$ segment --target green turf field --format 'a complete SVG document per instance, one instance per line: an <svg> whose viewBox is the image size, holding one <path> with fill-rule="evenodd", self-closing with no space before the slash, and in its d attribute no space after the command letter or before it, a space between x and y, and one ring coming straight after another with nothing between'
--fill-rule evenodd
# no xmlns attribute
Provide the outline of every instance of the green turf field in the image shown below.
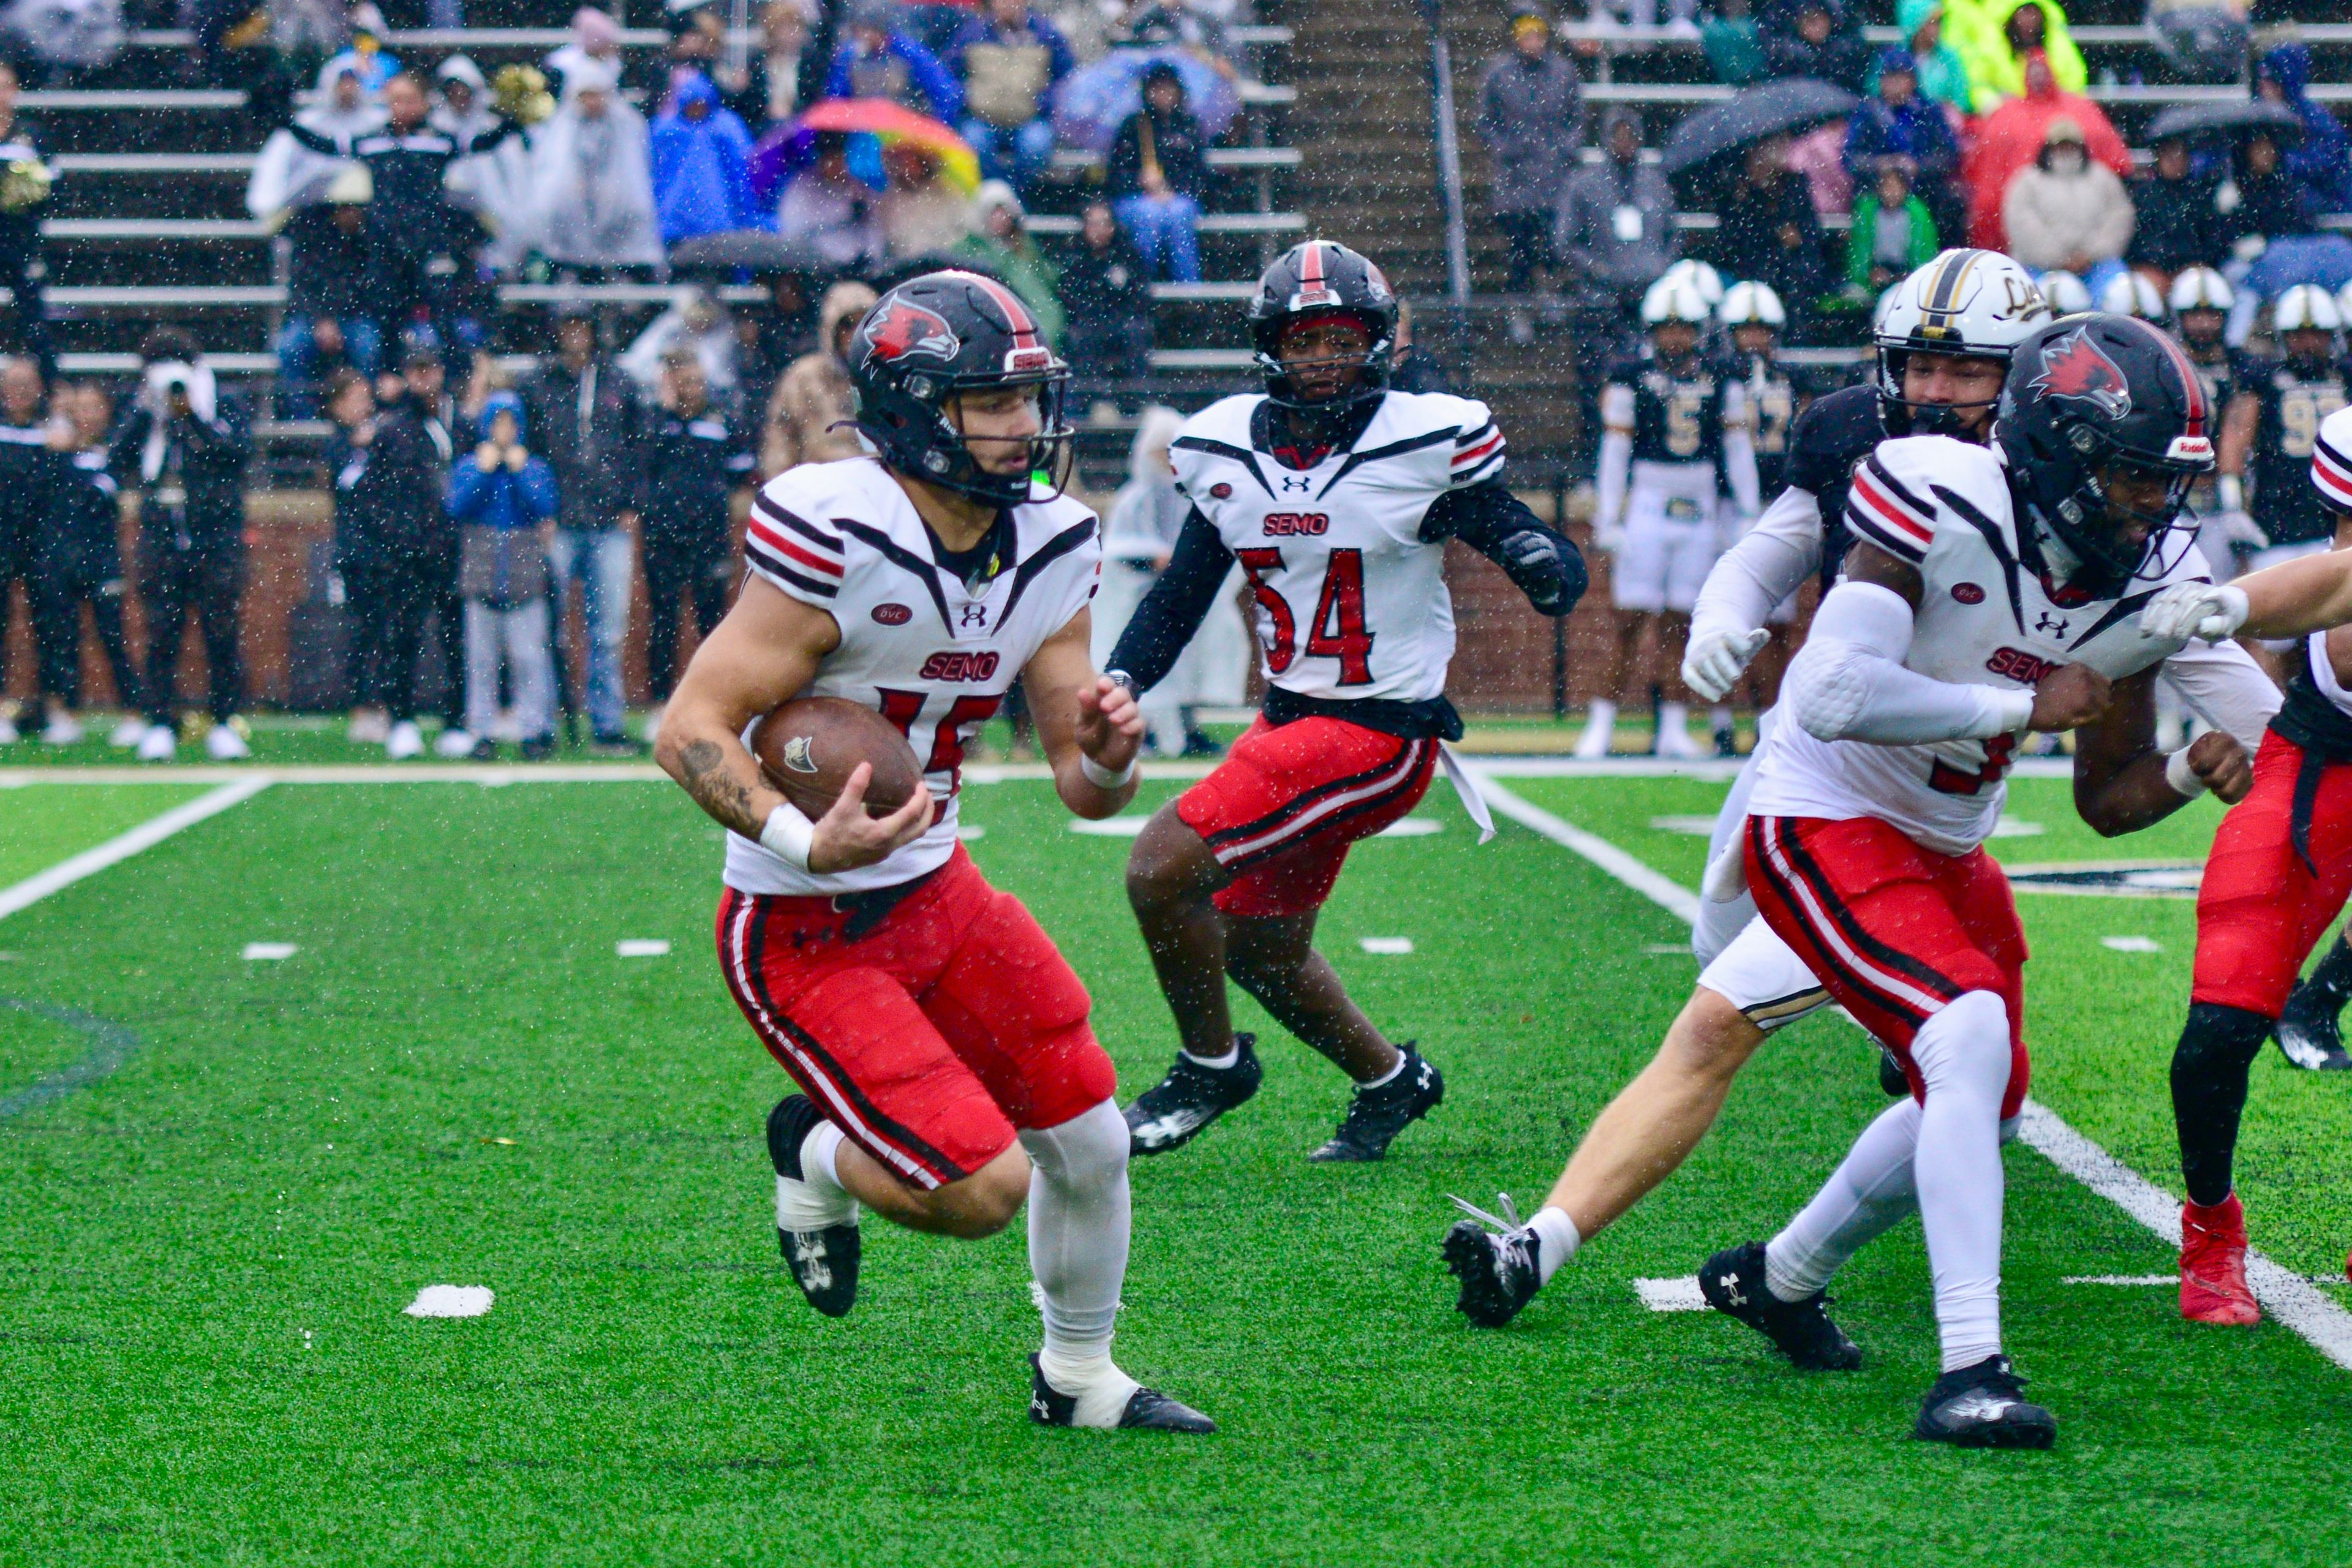
<svg viewBox="0 0 2352 1568"><path fill-rule="evenodd" d="M1288 1040L1269 1042L1265 1092L1188 1151L1141 1166L1120 1360L1223 1424L1205 1442L1034 1430L1023 1358L1036 1340L1018 1230L974 1246L870 1227L863 1303L840 1323L810 1313L777 1262L761 1119L783 1083L727 1002L709 951L719 834L666 784L279 785L0 922L0 997L91 1016L0 1011L0 1103L100 1049L96 1020L131 1031L139 1047L103 1080L1 1119L0 1563L1708 1563L1734 1562L2104 1564L2340 1562L2347 1495L2328 1459L2352 1415L2352 1378L2276 1325L2240 1334L2181 1325L2168 1290L2063 1282L2170 1268L2158 1241L2025 1148L2011 1150L2007 1300L2011 1352L2063 1422L2054 1454L1958 1455L1905 1436L1935 1353L1918 1228L1899 1227L1841 1279L1840 1315L1872 1359L1851 1377L1798 1375L1720 1319L1647 1310L1630 1282L1685 1273L1714 1247L1768 1231L1804 1199L1882 1100L1867 1047L1833 1016L1777 1036L1685 1172L1579 1258L1507 1332L1468 1331L1434 1253L1453 1191L1538 1202L1578 1130L1646 1057L1694 978L1672 917L1565 850L1516 826L1483 849L1442 787L1423 810L1443 831L1362 846L1325 920L1325 947L1372 1013L1447 1071L1447 1103L1375 1168L1309 1165L1341 1107L1338 1076ZM2184 1005L2193 912L2188 901L2026 896L2038 1097L2161 1185L2176 1180L2162 1071ZM1028 900L1089 982L1127 1094L1156 1078L1173 1042L1118 889L1126 840L1073 835L1042 783L1005 783L967 793L981 865ZM2341 1080L2278 1069L2258 1068L2242 1173L2258 1244L2297 1270L2335 1273L2351 1234ZM1515 788L1690 884L1704 841L1650 819L1711 814L1724 786L1684 779L1527 780ZM59 858L121 829L122 798L162 811L186 796L57 784L0 793L0 855L47 836ZM2011 815L2045 829L1996 841L2011 863L2193 855L2214 814L2112 845L2072 828L2063 784L2023 781ZM478 1321L415 1321L400 1310L432 1283L490 1286L498 1305ZM667 939L667 957L619 959L628 939ZM248 942L295 943L290 958L247 962ZM2155 953L2110 952L2106 935L2151 937ZM1366 954L1376 936L1411 938L1410 956Z"/></svg>

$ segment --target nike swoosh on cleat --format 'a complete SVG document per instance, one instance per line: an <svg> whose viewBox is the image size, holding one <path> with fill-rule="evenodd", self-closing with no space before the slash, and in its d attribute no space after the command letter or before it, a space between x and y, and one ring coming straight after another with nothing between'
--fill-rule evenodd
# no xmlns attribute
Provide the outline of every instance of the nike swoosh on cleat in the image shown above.
<svg viewBox="0 0 2352 1568"><path fill-rule="evenodd" d="M1149 1147L1186 1136L1206 1125L1213 1118L1204 1114L1172 1112L1139 1126L1133 1131L1134 1138Z"/></svg>
<svg viewBox="0 0 2352 1568"><path fill-rule="evenodd" d="M2019 1405L2019 1401L1986 1394L1969 1394L1947 1406L1944 1415L1950 1419L1996 1421Z"/></svg>

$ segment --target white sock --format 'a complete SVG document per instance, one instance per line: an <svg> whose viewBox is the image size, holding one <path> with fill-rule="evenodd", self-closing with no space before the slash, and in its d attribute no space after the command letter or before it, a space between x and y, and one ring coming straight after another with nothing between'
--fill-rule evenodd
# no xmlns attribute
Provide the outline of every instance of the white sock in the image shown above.
<svg viewBox="0 0 2352 1568"><path fill-rule="evenodd" d="M1359 1081L1355 1087L1359 1091L1380 1088L1394 1080L1403 1070L1405 1064L1403 1054L1400 1049L1396 1063L1387 1071L1371 1079Z"/></svg>
<svg viewBox="0 0 2352 1568"><path fill-rule="evenodd" d="M1179 1050L1181 1056L1200 1066L1215 1070L1229 1069L1237 1064L1240 1053L1237 1042L1229 1047L1228 1050L1220 1057L1212 1058L1200 1056L1188 1050Z"/></svg>
<svg viewBox="0 0 2352 1568"><path fill-rule="evenodd" d="M1030 1260L1045 1331L1040 1367L1053 1389L1076 1398L1076 1426L1114 1427L1138 1385L1111 1362L1109 1351L1129 1248L1131 1217L1128 1172L1129 1131L1116 1103L1108 1100L1052 1129L1023 1131L1019 1136L1033 1163L1028 1220Z"/></svg>
<svg viewBox="0 0 2352 1568"><path fill-rule="evenodd" d="M1781 1301L1800 1301L1823 1289L1831 1278L1857 1250L1917 1207L1913 1165L1921 1112L1918 1104L1907 1098L1886 1110L1868 1126L1822 1190L1766 1247L1767 1287Z"/></svg>
<svg viewBox="0 0 2352 1568"><path fill-rule="evenodd" d="M1540 1209L1528 1224L1538 1238L1538 1260L1539 1282L1547 1283L1556 1271L1580 1248L1582 1238L1573 1222L1563 1210L1548 1206Z"/></svg>
<svg viewBox="0 0 2352 1568"><path fill-rule="evenodd" d="M1618 704L1611 700L1596 699L1590 704L1586 729L1587 732L1597 731L1606 734L1613 731L1613 725L1618 710Z"/></svg>
<svg viewBox="0 0 2352 1568"><path fill-rule="evenodd" d="M1972 990L1946 1006L1919 1030L1911 1051L1927 1088L1915 1158L1916 1182L1933 1274L1944 1372L1978 1363L2000 1351L1999 1300L2004 1176L2000 1151L2000 1103L2011 1071L2010 1033L2004 1003L1994 992Z"/></svg>
<svg viewBox="0 0 2352 1568"><path fill-rule="evenodd" d="M1662 701L1659 707L1659 725L1661 732L1686 732L1688 711L1686 704L1676 701Z"/></svg>
<svg viewBox="0 0 2352 1568"><path fill-rule="evenodd" d="M829 1121L822 1121L804 1137L799 1155L804 1176L798 1182L780 1175L777 1179L777 1224L782 1230L807 1232L856 1221L857 1205L839 1182L835 1157L844 1137L839 1128Z"/></svg>

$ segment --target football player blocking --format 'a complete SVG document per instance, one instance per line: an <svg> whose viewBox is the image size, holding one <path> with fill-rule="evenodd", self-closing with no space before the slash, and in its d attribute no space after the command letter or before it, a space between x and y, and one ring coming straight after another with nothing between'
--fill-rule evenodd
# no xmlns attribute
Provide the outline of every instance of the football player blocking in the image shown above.
<svg viewBox="0 0 2352 1568"><path fill-rule="evenodd" d="M2004 882L1979 846L1997 816L2015 735L2079 726L2076 796L2087 822L2109 835L2146 826L2211 786L2230 799L2247 786L2242 746L2276 708L2276 691L2234 645L2191 651L2138 630L2126 590L2187 575L2185 540L2173 526L2188 479L2211 464L2206 402L2178 347L2144 324L2102 316L2052 328L2032 281L2003 258L1955 251L1909 279L1880 330L1880 398L1888 435L1938 427L1983 439L2008 359L1998 450L1950 439L1899 440L1869 455L1876 433L1855 431L1843 531L1814 496L1790 492L1717 571L1749 613L1700 629L1688 658L1694 682L1727 687L1761 638L1756 621L1818 561L1856 547L1791 671L1787 703L1725 809L1738 836L1719 832L1695 942L1708 968L1656 1060L1601 1118L1533 1224L1456 1225L1444 1248L1475 1322L1507 1322L1568 1255L1679 1163L1718 1110L1730 1079L1772 1027L1833 996L1895 1053L1908 1096L1868 1131L1819 1198L1773 1241L1719 1252L1700 1273L1708 1303L1758 1328L1801 1366L1852 1367L1860 1355L1822 1310L1822 1287L1858 1247L1916 1205L1927 1227L1947 1373L1923 1402L1918 1435L1969 1445L2042 1445L2055 1430L2048 1413L2024 1403L1998 1342L1999 1143L2025 1090L2017 978L2024 952ZM2154 750L2152 686L2159 664L2222 728L2170 757ZM1791 484L1845 393L1817 403L1797 432ZM1932 355L1976 396L1920 396ZM1737 925L1741 882L1758 888L1763 920Z"/></svg>
<svg viewBox="0 0 2352 1568"><path fill-rule="evenodd" d="M2180 1259L2180 1310L2191 1321L2225 1325L2254 1324L2261 1313L2245 1277L2246 1216L2232 1184L2233 1154L2252 1058L2279 1023L2304 960L2352 893L2352 409L2337 409L2315 432L2307 471L2311 498L2332 523L2334 552L2293 559L2224 584L2191 584L2168 589L2143 611L2142 625L2161 635L2301 638L2300 661L2255 759L2252 793L2221 822L2199 892L2197 946L2189 1011L2171 1067L2171 1089L2186 1190Z"/></svg>
<svg viewBox="0 0 2352 1568"><path fill-rule="evenodd" d="M861 322L851 346L860 431L879 456L798 467L766 486L752 504L741 596L698 653L666 712L656 746L659 763L730 834L716 935L724 979L754 1033L801 1088L769 1117L780 1239L795 1279L818 1310L841 1315L856 1300L861 1206L912 1229L971 1239L998 1232L1028 1203L1030 1260L1044 1322L1044 1346L1034 1359L1030 1414L1040 1424L1209 1432L1213 1423L1120 1373L1108 1352L1129 1248L1129 1133L1113 1098L1116 1073L1090 1028L1087 991L1019 900L989 887L956 841L961 767L966 742L1023 679L1060 798L1082 817L1109 817L1131 800L1142 721L1129 693L1091 668L1088 609L1100 562L1094 514L1060 493L1070 432L1061 414L1068 374L1014 294L979 275L950 271L919 276L887 293ZM769 783L740 739L755 719L800 695L842 698L880 711L904 732L925 769L925 785L886 816L865 809L870 766L859 763L828 811L813 822Z"/></svg>
<svg viewBox="0 0 2352 1568"><path fill-rule="evenodd" d="M1440 1104L1444 1079L1411 1042L1394 1046L1349 997L1331 964L1311 945L1318 918L1352 844L1404 816L1444 765L1483 833L1492 834L1482 802L1444 748L1463 729L1444 690L1455 634L1443 568L1444 541L1457 538L1494 560L1542 614L1566 616L1585 587L1583 563L1570 541L1540 524L1501 482L1505 441L1481 402L1388 390L1397 301L1377 267L1336 243L1310 240L1280 258L1264 273L1247 314L1265 392L1219 400L1187 421L1169 450L1189 511L1168 565L1111 652L1109 680L1145 692L1166 676L1236 563L1251 584L1267 690L1262 712L1212 773L1157 813L1138 837L1127 871L1127 889L1181 1039L1175 1064L1126 1114L1138 1155L1173 1151L1255 1093L1262 1076L1251 1037L1234 1033L1225 986L1229 974L1291 1033L1332 1061L1356 1086L1339 1130L1313 1156L1319 1161L1376 1162L1405 1127Z"/></svg>

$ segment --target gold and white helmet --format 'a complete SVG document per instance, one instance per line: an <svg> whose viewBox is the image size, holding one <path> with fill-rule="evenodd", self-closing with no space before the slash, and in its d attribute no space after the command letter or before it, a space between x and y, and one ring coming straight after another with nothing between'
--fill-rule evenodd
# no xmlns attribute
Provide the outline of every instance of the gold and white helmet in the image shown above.
<svg viewBox="0 0 2352 1568"><path fill-rule="evenodd" d="M1882 421L1892 435L1961 434L1963 408L1955 405L1912 405L1903 397L1905 363L1912 353L1990 358L2006 364L2017 344L2053 319L2050 305L2030 272L2012 258L1987 249L1956 248L1943 252L1895 287L1874 331Z"/></svg>

